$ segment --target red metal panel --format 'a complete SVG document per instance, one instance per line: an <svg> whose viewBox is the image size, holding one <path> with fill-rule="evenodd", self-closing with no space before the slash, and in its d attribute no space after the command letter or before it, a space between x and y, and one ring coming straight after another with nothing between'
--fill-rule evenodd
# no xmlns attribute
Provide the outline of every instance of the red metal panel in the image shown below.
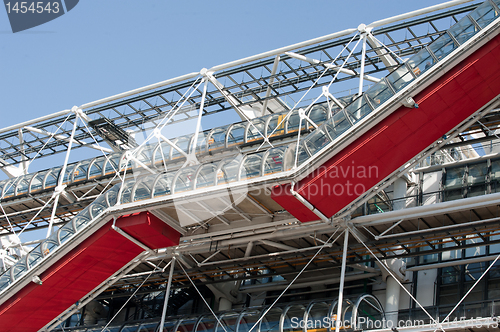
<svg viewBox="0 0 500 332"><path fill-rule="evenodd" d="M328 217L332 216L411 159L495 97L500 93L500 35L493 39L413 98L420 106L416 109L401 107L379 123L323 165L319 170L312 173L297 184L297 191ZM319 219L314 215L304 206L298 206L297 201L289 199L285 192L286 188L282 186L273 188L272 198L298 219L303 222Z"/></svg>
<svg viewBox="0 0 500 332"><path fill-rule="evenodd" d="M95 288L137 256L144 250L110 228L113 222L108 222L52 266L40 275L43 285L30 283L0 307L0 328L2 332L31 332L39 330L62 312ZM157 218L148 213L143 213L117 219L116 225L127 231L132 227L134 236L141 242L142 236L154 248L158 248L154 244L165 244L174 245L178 244L180 234ZM172 237L160 240L159 236Z"/></svg>

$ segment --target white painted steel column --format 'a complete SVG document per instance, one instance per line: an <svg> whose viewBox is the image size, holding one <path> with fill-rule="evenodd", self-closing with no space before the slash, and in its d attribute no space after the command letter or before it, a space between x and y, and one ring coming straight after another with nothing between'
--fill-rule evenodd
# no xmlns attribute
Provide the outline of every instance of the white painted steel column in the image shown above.
<svg viewBox="0 0 500 332"><path fill-rule="evenodd" d="M397 281L393 277L389 275L386 280L386 294L385 311L386 315L387 327L391 328L393 327L397 327L398 317L399 304L400 294L400 287Z"/></svg>
<svg viewBox="0 0 500 332"><path fill-rule="evenodd" d="M404 199L406 196L407 186L407 182L402 178L397 178L393 185L394 189L393 191L394 195L393 210L400 210L405 208L406 206L406 199Z"/></svg>
<svg viewBox="0 0 500 332"><path fill-rule="evenodd" d="M358 96L361 96L363 91L363 82L365 67L366 48L367 40L367 36L366 32L360 30L361 33L362 31L362 46L361 65L359 77L359 89ZM359 25L361 26L357 29L365 29L365 25Z"/></svg>
<svg viewBox="0 0 500 332"><path fill-rule="evenodd" d="M71 109L75 114L75 119L67 149L64 163L59 176L57 185L54 193L56 196L54 202L53 208L50 219L46 237L48 238L51 234L56 211L57 209L59 198L62 190L63 190L62 186L69 158L70 153L74 139L75 134L79 117L76 106Z"/></svg>
<svg viewBox="0 0 500 332"><path fill-rule="evenodd" d="M162 314L159 331L162 331L165 321L166 315L169 299L171 286L176 259L174 255L171 260L171 264L169 274L167 285L165 293L164 304Z"/></svg>
<svg viewBox="0 0 500 332"><path fill-rule="evenodd" d="M340 280L339 287L339 293L337 302L336 327L336 332L340 331L342 316L341 318L342 311L343 295L343 291L345 278L346 262L348 246L348 240L349 232L347 227L344 233L344 243L342 261Z"/></svg>

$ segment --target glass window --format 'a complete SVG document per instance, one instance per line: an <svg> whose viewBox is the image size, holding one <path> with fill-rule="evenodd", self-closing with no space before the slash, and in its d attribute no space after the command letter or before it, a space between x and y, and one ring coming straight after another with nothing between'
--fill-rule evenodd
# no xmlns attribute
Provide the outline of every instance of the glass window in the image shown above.
<svg viewBox="0 0 500 332"><path fill-rule="evenodd" d="M103 195L107 196L106 197L108 207L109 206L114 206L117 202L118 193L121 187L121 183L119 183L115 185Z"/></svg>
<svg viewBox="0 0 500 332"><path fill-rule="evenodd" d="M414 77L410 71L406 66L407 65L402 65L387 76L387 81L389 82L396 92L402 89L409 83L414 79Z"/></svg>
<svg viewBox="0 0 500 332"><path fill-rule="evenodd" d="M464 176L464 171L465 171L464 167L459 167L457 168L451 168L446 170L446 174L445 187L447 188L451 188L462 187L463 180Z"/></svg>
<svg viewBox="0 0 500 332"><path fill-rule="evenodd" d="M435 62L433 57L431 55L427 48L424 48L421 50L415 55L410 58L407 63L412 69L412 70L416 76L418 76L434 65Z"/></svg>
<svg viewBox="0 0 500 332"><path fill-rule="evenodd" d="M2 198L7 198L12 197L15 195L16 183L18 180L18 178L13 178L8 181L3 188L3 193Z"/></svg>
<svg viewBox="0 0 500 332"><path fill-rule="evenodd" d="M48 255L51 252L57 247L59 246L58 237L57 233L53 233L50 237L41 243L41 251L44 256Z"/></svg>
<svg viewBox="0 0 500 332"><path fill-rule="evenodd" d="M263 139L263 135L265 134L265 118L255 118L257 119L252 119L250 123L247 126L247 135L246 142L250 142L259 140Z"/></svg>
<svg viewBox="0 0 500 332"><path fill-rule="evenodd" d="M313 132L304 139L304 144L305 146L308 150L311 155L313 155L331 142L330 138L326 131L326 129L322 126Z"/></svg>
<svg viewBox="0 0 500 332"><path fill-rule="evenodd" d="M307 309L302 305L294 305L284 310L285 311L285 315L283 320L283 324L282 331L285 332L292 332L297 330L296 325L291 323L295 321L299 322L303 322L305 309Z"/></svg>
<svg viewBox="0 0 500 332"><path fill-rule="evenodd" d="M189 145L190 141L190 136L182 136L184 137L179 137L174 143L178 148L186 153L188 152ZM179 151L177 149L173 148L172 151L172 160L178 158L183 157Z"/></svg>
<svg viewBox="0 0 500 332"><path fill-rule="evenodd" d="M267 312L267 313L261 321L260 326L260 332L279 332L280 330L280 320L282 312L282 308L272 308L272 309ZM263 310L264 313L267 310Z"/></svg>
<svg viewBox="0 0 500 332"><path fill-rule="evenodd" d="M102 170L105 160L106 160L104 156L103 157L99 157L94 159L91 163L90 166L89 175L89 179L90 179L101 176L102 174Z"/></svg>
<svg viewBox="0 0 500 332"><path fill-rule="evenodd" d="M170 160L170 154L171 146L167 143L162 141L161 143L156 146L154 153L154 163L158 168L161 164Z"/></svg>
<svg viewBox="0 0 500 332"><path fill-rule="evenodd" d="M209 151L216 149L223 148L225 147L225 141L228 127L224 127L222 128L217 128L213 130L212 131L209 135L208 138L208 147Z"/></svg>
<svg viewBox="0 0 500 332"><path fill-rule="evenodd" d="M268 137L272 137L282 135L285 133L285 127L286 119L285 121L286 113L282 113L280 114L276 114L272 115L269 121L266 134Z"/></svg>
<svg viewBox="0 0 500 332"><path fill-rule="evenodd" d="M194 332L215 332L215 328L216 324L215 318L206 316L204 317L202 317L196 328L196 331Z"/></svg>
<svg viewBox="0 0 500 332"><path fill-rule="evenodd" d="M0 276L0 291L6 288L10 285L10 274L8 270L7 272L6 272Z"/></svg>
<svg viewBox="0 0 500 332"><path fill-rule="evenodd" d="M198 135L196 145L195 144L196 150L196 154L209 152L208 151L207 142L207 137L208 133L204 132L200 132ZM191 150L192 152L194 142L191 142L190 152ZM194 136L192 139L194 140Z"/></svg>
<svg viewBox="0 0 500 332"><path fill-rule="evenodd" d="M322 104L317 104L312 107L308 114L308 117L318 126L319 126L327 120L329 116L328 115L328 109Z"/></svg>
<svg viewBox="0 0 500 332"><path fill-rule="evenodd" d="M328 326L325 324L331 323L330 320L332 318L329 313L330 311L330 304L323 302L319 302L311 304L308 310L307 317L307 325L306 323L307 330L318 331L328 331L323 327Z"/></svg>
<svg viewBox="0 0 500 332"><path fill-rule="evenodd" d="M228 138L228 147L244 143L244 138L245 134L246 126L245 124L235 124L229 129Z"/></svg>
<svg viewBox="0 0 500 332"><path fill-rule="evenodd" d="M371 107L368 104L363 96L362 96L358 98L346 108L347 115L348 114L351 118L354 123L355 122L361 119L372 111Z"/></svg>
<svg viewBox="0 0 500 332"><path fill-rule="evenodd" d="M194 328L195 323L196 323L198 318L193 318L195 319L190 319L182 320L177 329L177 332L192 332Z"/></svg>
<svg viewBox="0 0 500 332"><path fill-rule="evenodd" d="M176 193L193 189L194 178L195 176L196 170L199 166L193 166L195 167L190 167L179 170L174 181L174 185L173 189L174 193Z"/></svg>
<svg viewBox="0 0 500 332"><path fill-rule="evenodd" d="M497 17L498 17L498 13L488 1L486 1L473 11L470 15L478 24L481 28L485 27L490 23Z"/></svg>
<svg viewBox="0 0 500 332"><path fill-rule="evenodd" d="M215 185L215 181L216 167L214 164L208 164L201 166L198 172L196 179L196 185L195 183L196 188L201 188Z"/></svg>
<svg viewBox="0 0 500 332"><path fill-rule="evenodd" d="M240 177L242 180L256 177L261 176L261 168L263 153L259 153L255 154L249 155L243 160L243 166L241 170L241 175Z"/></svg>
<svg viewBox="0 0 500 332"><path fill-rule="evenodd" d="M24 260L23 258L22 260L18 261L15 265L11 267L11 276L12 280L16 280L18 279L27 272L28 269Z"/></svg>
<svg viewBox="0 0 500 332"><path fill-rule="evenodd" d="M73 226L73 222L71 221L69 222L61 228L59 229L58 234L58 238L60 243L64 243L69 237L75 233L75 230Z"/></svg>
<svg viewBox="0 0 500 332"><path fill-rule="evenodd" d="M73 172L73 177L72 181L75 182L85 180L87 179L88 168L90 164L90 161L88 160L78 163Z"/></svg>
<svg viewBox="0 0 500 332"><path fill-rule="evenodd" d="M101 194L95 201L89 205L89 209L92 219L96 218L99 214L103 212L108 206L107 205L106 198L105 194Z"/></svg>
<svg viewBox="0 0 500 332"><path fill-rule="evenodd" d="M248 332L255 324L259 318L260 314L260 310L246 310L241 316L240 320L238 324L238 332ZM258 330L256 327L253 331L257 332Z"/></svg>
<svg viewBox="0 0 500 332"><path fill-rule="evenodd" d="M123 203L128 203L132 201L132 190L135 184L135 180L131 179L132 180L127 180L124 184L122 189L120 202Z"/></svg>
<svg viewBox="0 0 500 332"><path fill-rule="evenodd" d="M385 79L382 80L374 85L365 92L366 95L369 99L374 107L376 108L382 104L394 95L391 88L388 85L385 80Z"/></svg>
<svg viewBox="0 0 500 332"><path fill-rule="evenodd" d="M448 30L451 35L461 44L462 44L469 39L475 34L476 34L478 30L477 28L470 18L466 16Z"/></svg>
<svg viewBox="0 0 500 332"><path fill-rule="evenodd" d="M448 260L452 260L461 258L461 251L462 250L458 249L457 250L453 250L447 251L442 252L442 260L444 261ZM457 244L450 238L446 238L444 239L443 240L443 245L442 243L443 248L453 248L457 246Z"/></svg>
<svg viewBox="0 0 500 332"><path fill-rule="evenodd" d="M41 173L36 173L36 174L32 181L31 180L31 184L30 193L35 192L43 189L43 180L46 174L46 172L39 172ZM500 176L500 171L499 174Z"/></svg>
<svg viewBox="0 0 500 332"><path fill-rule="evenodd" d="M300 117L298 111L299 110L294 110L291 114L286 123L286 125L287 133L291 133L296 132L299 130L300 121ZM303 120L302 123L301 127L302 125L301 131L305 130L307 121Z"/></svg>
<svg viewBox="0 0 500 332"><path fill-rule="evenodd" d="M142 163L146 165L150 165L152 163L154 150L153 150L155 146L150 144L147 144L142 147L140 152L137 153L137 160ZM138 162L134 161L134 167L138 168L142 167Z"/></svg>
<svg viewBox="0 0 500 332"><path fill-rule="evenodd" d="M89 211L89 207L87 207L79 213L73 220L74 220L74 225L77 229L78 230L80 229L91 221L91 219Z"/></svg>
<svg viewBox="0 0 500 332"><path fill-rule="evenodd" d="M486 163L483 163L479 164L469 165L468 170L468 176L467 180L469 185L473 185L479 183L484 183L486 180L487 173L488 171L488 167Z"/></svg>
<svg viewBox="0 0 500 332"><path fill-rule="evenodd" d="M28 193L29 185L33 176L33 174L29 175L26 175L24 176L17 182L16 187L16 195L20 195Z"/></svg>
<svg viewBox="0 0 500 332"><path fill-rule="evenodd" d="M152 175L150 176L144 177L144 178L140 180L140 182L136 187L134 191L133 201L137 201L151 198L152 196L152 191L153 185L157 176L156 175Z"/></svg>
<svg viewBox="0 0 500 332"><path fill-rule="evenodd" d="M122 154L120 153L117 153L110 155L108 159L106 160L104 168L104 174L107 175L115 173L119 171L119 167L118 164L120 160Z"/></svg>
<svg viewBox="0 0 500 332"><path fill-rule="evenodd" d="M281 147L280 148L276 148L270 149L266 157L264 164L264 175L272 174L274 173L283 171L283 157L285 149L285 148Z"/></svg>
<svg viewBox="0 0 500 332"><path fill-rule="evenodd" d="M285 171L289 170L293 168L295 164L295 160L297 151L297 147L296 143L295 143L288 146L285 152L284 163L284 169ZM301 165L301 164L309 158L309 155L303 145L303 140L299 145L298 151L297 166Z"/></svg>
<svg viewBox="0 0 500 332"><path fill-rule="evenodd" d="M217 184L229 183L238 180L238 172L240 168L240 164L242 160L241 156L237 156L239 157L224 160L219 163L218 169L216 175L217 180Z"/></svg>
<svg viewBox="0 0 500 332"><path fill-rule="evenodd" d="M451 37L448 33L445 33L429 45L429 50L434 54L438 61L440 61L450 53L456 48L458 47Z"/></svg>
<svg viewBox="0 0 500 332"><path fill-rule="evenodd" d="M176 320L172 320L170 321L166 321L164 324L162 331L158 331L161 332L173 332L174 329L177 323L177 321ZM156 332L154 329L150 331L152 332ZM178 329L179 332L182 330ZM159 323L156 324L159 325ZM143 332L142 330L141 332Z"/></svg>
<svg viewBox="0 0 500 332"><path fill-rule="evenodd" d="M325 126L331 138L334 139L339 136L352 126L351 125L351 124L346 117L344 112L343 111L336 114L329 120Z"/></svg>
<svg viewBox="0 0 500 332"><path fill-rule="evenodd" d="M477 244L477 246L473 246L465 249L465 256L468 257L472 257L485 255L485 248L484 243L481 238L480 238L476 235L466 235L466 245L472 245Z"/></svg>
<svg viewBox="0 0 500 332"><path fill-rule="evenodd" d="M236 326L238 322L239 313L233 312L229 312L231 313L226 313L221 315L219 318L222 324L217 323L217 326L216 331L219 332L235 332L236 330Z"/></svg>
<svg viewBox="0 0 500 332"><path fill-rule="evenodd" d="M160 174L157 178L156 182L154 185L153 193L153 197L163 196L165 195L169 195L171 192L172 181L175 173L171 172L169 173Z"/></svg>
<svg viewBox="0 0 500 332"><path fill-rule="evenodd" d="M30 268L36 265L39 261L43 259L43 256L41 252L41 246L39 245L31 251L28 255L27 259L28 267ZM0 287L1 289L1 285Z"/></svg>

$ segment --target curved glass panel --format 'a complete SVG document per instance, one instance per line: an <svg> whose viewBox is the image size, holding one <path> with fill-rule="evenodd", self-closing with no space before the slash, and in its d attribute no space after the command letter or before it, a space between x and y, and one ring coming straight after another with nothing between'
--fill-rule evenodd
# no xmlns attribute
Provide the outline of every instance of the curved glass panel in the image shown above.
<svg viewBox="0 0 500 332"><path fill-rule="evenodd" d="M6 288L10 285L11 281L10 275L9 271L6 271L5 273L0 276L0 290L2 290Z"/></svg>
<svg viewBox="0 0 500 332"><path fill-rule="evenodd" d="M17 182L16 187L15 193L16 195L20 195L28 193L29 187L29 185L33 176L33 174L29 175L26 175L24 176Z"/></svg>
<svg viewBox="0 0 500 332"><path fill-rule="evenodd" d="M354 309L352 320L355 325L356 323L355 329L373 329L374 327L379 325L383 318L385 319L384 311L381 304L375 297L371 295L366 294L359 297L354 306L353 311Z"/></svg>
<svg viewBox="0 0 500 332"><path fill-rule="evenodd" d="M103 172L103 166L105 162L106 158L103 156L104 157L99 157L94 159L91 163L89 167L90 167L89 172L89 179L90 179L101 176Z"/></svg>
<svg viewBox="0 0 500 332"><path fill-rule="evenodd" d="M91 217L93 220L95 218L108 207L105 194L101 194L95 201L89 205L89 209Z"/></svg>
<svg viewBox="0 0 500 332"><path fill-rule="evenodd" d="M243 160L243 164L241 170L240 179L243 180L261 176L262 163L263 153L256 153L258 154L254 154L246 156Z"/></svg>
<svg viewBox="0 0 500 332"><path fill-rule="evenodd" d="M42 258L43 260L43 256L40 250L41 250L41 246L37 246L37 247L30 251L31 252L27 255L27 259L28 267L30 268L37 264ZM1 285L0 288L1 290Z"/></svg>
<svg viewBox="0 0 500 332"><path fill-rule="evenodd" d="M286 120L285 122L286 113L282 113L280 114L276 114L272 115L267 126L266 136L271 137L282 135L285 133L285 128Z"/></svg>
<svg viewBox="0 0 500 332"><path fill-rule="evenodd" d="M412 69L413 73L417 76L421 75L424 72L435 64L435 60L434 59L430 53L427 48L424 48L421 50L415 55L410 58L407 63Z"/></svg>
<svg viewBox="0 0 500 332"><path fill-rule="evenodd" d="M235 332L237 323L238 323L239 313L233 312L230 313L228 313L222 314L219 318L219 319L223 325L222 327L217 321L217 323L216 332Z"/></svg>
<svg viewBox="0 0 500 332"><path fill-rule="evenodd" d="M63 184L68 184L72 181L73 173L74 170L77 165L75 164L71 165L67 165L67 166L63 179Z"/></svg>
<svg viewBox="0 0 500 332"><path fill-rule="evenodd" d="M212 317L214 316L205 316L200 319L200 320L196 327L196 328L195 332L215 332L216 322L215 318Z"/></svg>
<svg viewBox="0 0 500 332"><path fill-rule="evenodd" d="M208 150L211 151L215 149L217 149L225 147L226 131L227 127L224 127L220 128L216 128L210 132L209 136L208 137Z"/></svg>
<svg viewBox="0 0 500 332"><path fill-rule="evenodd" d="M137 201L151 198L152 196L152 189L157 176L156 175L153 175L142 178L140 181L136 186L134 190L133 197L133 201Z"/></svg>
<svg viewBox="0 0 500 332"><path fill-rule="evenodd" d="M339 136L351 127L351 123L350 122L345 115L346 114L342 111L333 116L325 125L325 127L329 134L332 139L334 139Z"/></svg>
<svg viewBox="0 0 500 332"><path fill-rule="evenodd" d="M12 280L16 280L18 279L27 272L28 268L26 264L24 259L23 259L19 261L11 268L11 276Z"/></svg>
<svg viewBox="0 0 500 332"><path fill-rule="evenodd" d="M481 28L485 27L495 19L499 15L498 11L496 11L488 1L486 1L473 11L470 15L478 24Z"/></svg>
<svg viewBox="0 0 500 332"><path fill-rule="evenodd" d="M382 104L394 95L391 88L388 85L384 78L382 80L368 89L365 93L367 97L370 101L374 108L378 108Z"/></svg>
<svg viewBox="0 0 500 332"><path fill-rule="evenodd" d="M170 173L166 173L160 174L157 178L155 183L153 187L153 197L155 197L167 195L171 194L172 182L175 173L171 172Z"/></svg>
<svg viewBox="0 0 500 332"><path fill-rule="evenodd" d="M282 313L282 309L280 308L274 308L270 310L269 310L262 320L260 324L260 332L280 332L280 320ZM265 311L264 309L263 314Z"/></svg>
<svg viewBox="0 0 500 332"><path fill-rule="evenodd" d="M309 112L308 117L318 126L319 126L326 121L329 117L329 112L327 108L326 108L324 104L318 104L313 106Z"/></svg>
<svg viewBox="0 0 500 332"><path fill-rule="evenodd" d="M354 304L349 300L343 300L341 315L341 323L344 328L351 328L351 326L350 325L352 321ZM332 320L336 320L337 306L337 300L335 300L331 307L330 314L332 318ZM335 322L332 322L333 326L335 326Z"/></svg>
<svg viewBox="0 0 500 332"><path fill-rule="evenodd" d="M466 16L448 30L449 33L461 44L462 44L476 34L479 30L475 25L470 18Z"/></svg>
<svg viewBox="0 0 500 332"><path fill-rule="evenodd" d="M72 181L76 182L79 181L85 180L87 179L87 175L89 168L90 162L91 161L87 160L76 165L76 166L73 172L73 176Z"/></svg>
<svg viewBox="0 0 500 332"><path fill-rule="evenodd" d="M299 130L300 121L300 117L298 111L299 110L294 110L291 114L286 124L287 133L291 133L296 132ZM301 131L305 130L307 121L302 121L302 126Z"/></svg>
<svg viewBox="0 0 500 332"><path fill-rule="evenodd" d="M312 155L313 155L323 148L325 146L331 142L331 141L324 127L320 127L309 135L304 139L304 144L307 149L310 153Z"/></svg>
<svg viewBox="0 0 500 332"><path fill-rule="evenodd" d="M142 147L140 152L137 153L137 157L136 157L138 161L148 166L152 163L155 145L149 144ZM134 167L139 168L137 167L141 167L139 163L135 161L134 163Z"/></svg>
<svg viewBox="0 0 500 332"><path fill-rule="evenodd" d="M178 332L193 332L195 325L198 319L199 318L192 318L190 319L182 320L176 330Z"/></svg>
<svg viewBox="0 0 500 332"><path fill-rule="evenodd" d="M195 152L198 154L200 153L204 153L208 152L207 139L207 133L205 132L200 132L198 135L197 141L195 146L196 150ZM191 150L192 152L194 142L191 142L190 152Z"/></svg>
<svg viewBox="0 0 500 332"><path fill-rule="evenodd" d="M361 96L348 106L347 106L346 110L347 114L351 117L352 121L355 122L361 119L372 111L371 107L370 106L363 97L364 96Z"/></svg>
<svg viewBox="0 0 500 332"><path fill-rule="evenodd" d="M304 317L305 310L306 308L302 305L294 305L285 309L284 316L282 319L282 327L281 331L284 332L292 332L301 329L291 322L299 322L303 321Z"/></svg>
<svg viewBox="0 0 500 332"><path fill-rule="evenodd" d="M251 120L251 125L250 122L247 126L247 130L246 143L251 142L263 139L263 135L265 134L265 118L257 118Z"/></svg>
<svg viewBox="0 0 500 332"><path fill-rule="evenodd" d="M59 246L58 238L57 233L53 233L50 237L41 243L41 251L44 256L48 255L51 252L57 247Z"/></svg>
<svg viewBox="0 0 500 332"><path fill-rule="evenodd" d="M190 167L182 169L178 171L175 178L174 179L173 192L176 193L193 189L194 179L196 171L199 166L192 166L194 167Z"/></svg>
<svg viewBox="0 0 500 332"><path fill-rule="evenodd" d="M61 168L59 167L56 168L51 170L50 169L44 180L44 183L43 188L46 189L56 187L58 178Z"/></svg>
<svg viewBox="0 0 500 332"><path fill-rule="evenodd" d="M7 198L12 197L15 195L16 183L18 180L18 178L14 178L12 179L11 179L4 185L3 190L2 198Z"/></svg>
<svg viewBox="0 0 500 332"><path fill-rule="evenodd" d="M331 320L332 318L330 315L330 304L323 302L317 302L315 303L311 303L308 309L306 319L306 331L311 331L311 330L320 332L321 331L327 331L326 327L332 324Z"/></svg>
<svg viewBox="0 0 500 332"><path fill-rule="evenodd" d="M141 324L141 325L137 331L138 332L156 332L156 327L160 324L157 322L153 322L149 323L145 323ZM168 331L168 329L164 329L164 331ZM165 324L166 326L166 323Z"/></svg>
<svg viewBox="0 0 500 332"><path fill-rule="evenodd" d="M200 188L202 188L215 185L216 173L216 166L213 164L206 164L201 166L196 177L195 189Z"/></svg>
<svg viewBox="0 0 500 332"><path fill-rule="evenodd" d="M73 219L74 225L77 229L78 230L80 229L91 221L91 219L89 211L89 207L87 207L83 210Z"/></svg>
<svg viewBox="0 0 500 332"><path fill-rule="evenodd" d="M104 169L104 175L114 174L115 173L119 171L119 165L120 159L122 155L121 153L116 153L109 156L108 157L105 162Z"/></svg>
<svg viewBox="0 0 500 332"><path fill-rule="evenodd" d="M295 164L296 155L297 151L297 147L296 143L293 144L288 146L287 150L285 151L284 164L284 170L287 171L293 168ZM304 146L304 142L302 140L299 145L298 151L297 166L301 165L304 162L308 159L310 155L308 153Z"/></svg>
<svg viewBox="0 0 500 332"><path fill-rule="evenodd" d="M444 58L456 48L459 46L453 41L451 37L448 33L445 33L428 46L429 50L434 53L435 57L440 61Z"/></svg>
<svg viewBox="0 0 500 332"><path fill-rule="evenodd" d="M162 142L156 146L154 152L153 156L154 158L154 162L155 166L159 167L160 165L169 160L170 160L170 153L171 147L168 143L164 142Z"/></svg>
<svg viewBox="0 0 500 332"><path fill-rule="evenodd" d="M122 189L120 202L123 203L128 203L132 201L132 191L135 184L135 180L134 179L130 179L125 182Z"/></svg>
<svg viewBox="0 0 500 332"><path fill-rule="evenodd" d="M279 147L281 148L274 148L269 150L264 162L264 174L262 175L267 175L283 171L284 169L284 163L283 159L285 148L283 147Z"/></svg>
<svg viewBox="0 0 500 332"><path fill-rule="evenodd" d="M235 124L229 129L228 136L228 147L244 143L244 141L246 126L245 124Z"/></svg>
<svg viewBox="0 0 500 332"><path fill-rule="evenodd" d="M171 321L166 321L164 324L163 329L159 329L161 330L157 332L173 332L177 324L177 320L169 320ZM179 331L183 331L181 330L176 330Z"/></svg>
<svg viewBox="0 0 500 332"><path fill-rule="evenodd" d="M387 76L387 81L389 82L396 92L402 89L414 79L414 77L408 68L404 65L402 65Z"/></svg>
<svg viewBox="0 0 500 332"><path fill-rule="evenodd" d="M237 181L238 179L238 173L240 166L241 161L241 157L237 156L239 157L224 160L220 163L216 174L217 184L222 184Z"/></svg>
<svg viewBox="0 0 500 332"><path fill-rule="evenodd" d="M239 321L237 325L237 331L235 332L246 332L250 331L250 330L258 320L260 315L260 311L258 310L247 310L240 315L240 317ZM255 331L259 331L256 329L252 330Z"/></svg>
<svg viewBox="0 0 500 332"><path fill-rule="evenodd" d="M121 187L121 183L119 183L115 185L103 195L107 196L106 197L106 200L108 207L113 206L117 203L117 201L118 193Z"/></svg>
<svg viewBox="0 0 500 332"><path fill-rule="evenodd" d="M47 172L38 172L40 173L36 173L35 177L32 180L30 186L30 193L32 193L43 189L43 181L45 177L46 173Z"/></svg>
<svg viewBox="0 0 500 332"><path fill-rule="evenodd" d="M189 145L191 140L191 136L184 136L177 138L173 143L181 150L186 153L188 153ZM184 158L178 150L174 148L172 148L171 157L172 160L180 158Z"/></svg>
<svg viewBox="0 0 500 332"><path fill-rule="evenodd" d="M58 234L58 238L60 243L64 243L69 237L75 233L75 230L73 226L73 221L70 221L60 229L59 228Z"/></svg>

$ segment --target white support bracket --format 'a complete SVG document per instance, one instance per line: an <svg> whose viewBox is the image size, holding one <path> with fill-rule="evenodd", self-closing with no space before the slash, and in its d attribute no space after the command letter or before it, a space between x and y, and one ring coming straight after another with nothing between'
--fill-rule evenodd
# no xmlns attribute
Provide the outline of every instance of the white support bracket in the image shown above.
<svg viewBox="0 0 500 332"><path fill-rule="evenodd" d="M131 236L127 233L118 227L114 224L111 226L113 230L114 230L121 235L127 239L151 254L154 254L154 250L150 248L138 240Z"/></svg>

